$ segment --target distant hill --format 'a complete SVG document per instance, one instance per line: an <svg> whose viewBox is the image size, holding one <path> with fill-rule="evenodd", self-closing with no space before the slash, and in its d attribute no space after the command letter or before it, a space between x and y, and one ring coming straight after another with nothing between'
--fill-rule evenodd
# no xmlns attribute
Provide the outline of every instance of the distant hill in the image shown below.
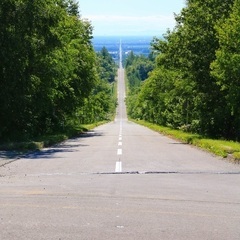
<svg viewBox="0 0 240 240"><path fill-rule="evenodd" d="M98 52L104 47L106 47L110 54L111 54L115 61L118 61L119 57L119 48L120 42L122 43L123 59L129 52L133 51L135 55L143 55L148 56L150 52L150 44L153 38L154 37L146 36L123 36L125 37L119 36L95 36L92 41L95 51Z"/></svg>

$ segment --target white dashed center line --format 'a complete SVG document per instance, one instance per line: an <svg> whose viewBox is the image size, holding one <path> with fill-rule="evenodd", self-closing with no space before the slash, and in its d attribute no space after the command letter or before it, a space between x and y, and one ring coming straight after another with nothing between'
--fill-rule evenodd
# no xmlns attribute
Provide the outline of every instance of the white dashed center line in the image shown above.
<svg viewBox="0 0 240 240"><path fill-rule="evenodd" d="M120 120L120 125L119 134L118 138L119 136L118 146L119 146L117 150L117 155L119 156L119 160L116 162L115 171L116 172L122 172L122 163L120 157L122 154L122 149L121 147L123 143L122 142L122 120Z"/></svg>
<svg viewBox="0 0 240 240"><path fill-rule="evenodd" d="M122 172L122 165L121 161L117 161L119 162L116 162L115 172Z"/></svg>
<svg viewBox="0 0 240 240"><path fill-rule="evenodd" d="M122 155L122 149L118 149L117 151L117 155Z"/></svg>

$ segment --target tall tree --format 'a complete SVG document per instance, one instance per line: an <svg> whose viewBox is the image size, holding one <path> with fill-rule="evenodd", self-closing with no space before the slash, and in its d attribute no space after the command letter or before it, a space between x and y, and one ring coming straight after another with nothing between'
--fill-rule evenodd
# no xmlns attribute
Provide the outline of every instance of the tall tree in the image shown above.
<svg viewBox="0 0 240 240"><path fill-rule="evenodd" d="M82 123L90 123L105 120L111 120L115 112L116 104L115 78L117 69L114 61L112 57L108 51L104 46L101 51L97 55L97 69L99 79L96 85L93 89L90 95L85 99L84 106L78 109L77 114L79 118Z"/></svg>
<svg viewBox="0 0 240 240"><path fill-rule="evenodd" d="M239 107L240 99L240 43L240 0L235 0L232 12L229 18L225 20L221 21L217 24L216 28L218 35L220 46L216 53L216 59L211 66L213 70L212 75L217 78L217 83L220 87L223 95L225 97L226 103L225 105L221 106L223 110L224 116L226 122L225 135L230 138L232 137L240 140L240 111Z"/></svg>
<svg viewBox="0 0 240 240"><path fill-rule="evenodd" d="M211 1L195 0L190 0L186 2L186 7L182 10L180 14L175 16L176 22L176 26L173 31L169 31L165 34L164 39L154 39L153 44L154 51L158 54L156 60L157 65L150 76L146 81L141 90L137 99L138 106L137 111L139 117L143 117L148 120L158 122L165 125L170 125L174 127L179 127L186 126L192 130L205 134L215 136L226 136L226 119L224 115L222 106L226 104L226 100L220 86L211 72L211 64L216 58L215 52L219 47L219 41L215 27L218 22L228 18L234 1L210 0ZM147 97L148 93L153 97Z"/></svg>
<svg viewBox="0 0 240 240"><path fill-rule="evenodd" d="M25 135L28 136L45 133L58 127L65 118L73 114L79 105L83 105L85 97L89 95L96 83L96 73L95 54L91 42L92 27L89 23L80 19L78 14L76 2L71 0L54 0L38 1L28 0L24 1L18 0L3 0L0 4L0 46L1 50L0 55L0 123L1 127L0 134L1 138L13 137Z"/></svg>
<svg viewBox="0 0 240 240"><path fill-rule="evenodd" d="M211 1L193 0L189 0L187 3L187 7L182 10L181 14L176 17L177 22L176 35L181 40L177 42L181 44L174 47L179 47L178 53L181 58L177 57L181 65L176 68L185 72L188 77L193 83L194 89L193 88L194 96L190 96L195 100L194 106L197 118L199 121L199 127L202 133L213 135L215 136L219 134L224 123L222 119L221 105L225 104L224 100L214 78L210 75L210 67L211 63L215 58L215 52L219 45L216 34L215 25L220 19L225 18L229 15L233 1L209 0Z"/></svg>
<svg viewBox="0 0 240 240"><path fill-rule="evenodd" d="M100 70L100 77L101 79L105 79L106 81L110 82L110 83L115 81L116 74L116 70L117 66L112 57L108 51L106 47L103 47L99 53L97 54L99 58Z"/></svg>

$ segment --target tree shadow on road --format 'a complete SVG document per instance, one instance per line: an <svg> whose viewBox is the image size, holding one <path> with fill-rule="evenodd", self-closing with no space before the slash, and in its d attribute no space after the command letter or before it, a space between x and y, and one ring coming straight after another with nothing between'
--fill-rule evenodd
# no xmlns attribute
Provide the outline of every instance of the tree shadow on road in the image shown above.
<svg viewBox="0 0 240 240"><path fill-rule="evenodd" d="M0 151L0 166L1 164L1 160L5 162L8 160L10 162L14 160L23 159L33 159L60 158L57 156L53 156L59 153L67 153L80 151L79 150L80 147L85 147L89 146L85 144L81 144L81 139L88 138L98 137L103 136L103 132L95 131L91 130L93 131L86 132L79 135L71 138L65 141L46 148L44 148L40 150L36 150L23 153L24 152L16 151Z"/></svg>
<svg viewBox="0 0 240 240"><path fill-rule="evenodd" d="M167 144L178 145L189 145L189 143L181 142L171 142Z"/></svg>

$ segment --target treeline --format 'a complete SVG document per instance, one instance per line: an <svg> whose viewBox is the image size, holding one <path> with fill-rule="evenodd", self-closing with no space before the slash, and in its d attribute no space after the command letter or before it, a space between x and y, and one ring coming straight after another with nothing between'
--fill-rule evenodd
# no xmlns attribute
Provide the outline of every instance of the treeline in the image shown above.
<svg viewBox="0 0 240 240"><path fill-rule="evenodd" d="M103 47L101 51L97 53L97 64L96 62L98 78L101 78L93 89L89 97L85 98L84 107L78 108L77 115L77 121L80 121L80 123L92 123L97 122L103 120L111 120L111 119L115 113L117 103L117 99L115 79L117 71L117 65L108 51L106 47Z"/></svg>
<svg viewBox="0 0 240 240"><path fill-rule="evenodd" d="M15 140L37 136L59 130L74 122L88 123L109 118L109 113L114 111L113 90L113 76L116 72L116 68L105 63L101 64L106 59L113 62L105 52L96 55L91 42L92 36L92 26L88 21L81 19L77 2L73 0L46 0L42 1L24 0L1 0L0 5L0 109L0 141ZM111 72L111 77L103 76L107 72Z"/></svg>
<svg viewBox="0 0 240 240"><path fill-rule="evenodd" d="M127 103L127 109L128 115L129 115L134 118L140 118L141 113L139 112L140 108L139 110L138 97L139 91L141 90L142 84L148 77L149 72L151 72L154 68L154 62L152 57L152 53L149 57L146 57L142 55L135 55L133 51L131 51L127 57L124 62L125 69L126 69L125 73L127 77L128 86Z"/></svg>
<svg viewBox="0 0 240 240"><path fill-rule="evenodd" d="M240 0L211 0L207 1L199 0L187 0L186 7L182 9L181 13L175 16L176 24L174 29L166 33L163 39L159 39L155 38L152 43L153 52L156 56L154 69L144 82L139 90L132 91L128 100L129 113L131 117L142 119L162 125L194 132L213 137L240 140L240 40ZM129 69L137 66L129 65L126 70L128 74ZM129 78L129 82L133 81Z"/></svg>

